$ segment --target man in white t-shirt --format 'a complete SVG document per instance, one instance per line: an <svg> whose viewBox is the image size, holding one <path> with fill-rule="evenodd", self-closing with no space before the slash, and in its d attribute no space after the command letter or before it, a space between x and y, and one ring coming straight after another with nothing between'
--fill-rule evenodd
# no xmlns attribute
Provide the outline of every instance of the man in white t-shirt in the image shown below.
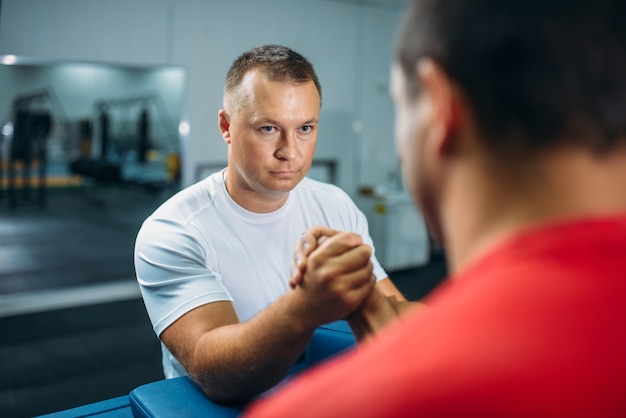
<svg viewBox="0 0 626 418"><path fill-rule="evenodd" d="M322 324L347 317L358 309L375 287L379 293L405 301L374 256L366 219L346 193L334 186L306 178L314 156L321 103L321 89L312 65L301 55L283 46L267 45L250 50L235 60L226 76L223 107L218 114L219 129L228 147L228 167L185 189L167 201L145 221L137 237L135 252L136 274L150 319L162 343L164 372L167 378L188 374L210 398L222 402L244 401L270 388L284 378L302 353L314 330ZM299 239L309 229L319 225L346 232L319 240L320 256L337 255L335 264L316 263L314 255L303 261L307 265L289 266ZM306 271L306 280L290 287L290 266L295 272Z"/></svg>

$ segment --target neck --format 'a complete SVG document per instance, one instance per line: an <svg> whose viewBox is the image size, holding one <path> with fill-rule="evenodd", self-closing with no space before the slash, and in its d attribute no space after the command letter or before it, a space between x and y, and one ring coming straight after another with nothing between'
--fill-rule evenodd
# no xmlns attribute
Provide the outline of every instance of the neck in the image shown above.
<svg viewBox="0 0 626 418"><path fill-rule="evenodd" d="M595 156L586 151L576 149L550 151L511 166L511 161L505 161L501 158L479 161L461 166L452 174L444 198L442 219L448 258L451 272L457 272L498 243L526 228L556 221L593 216L602 216L617 213L626 213L626 189L623 185L626 174L626 151L622 150L605 156Z"/></svg>
<svg viewBox="0 0 626 418"><path fill-rule="evenodd" d="M229 175L227 168L222 173L226 189L230 197L241 207L251 212L258 213L269 213L277 210L283 206L287 200L289 193L287 192L262 193L254 190L248 186L245 182L238 180L236 175Z"/></svg>

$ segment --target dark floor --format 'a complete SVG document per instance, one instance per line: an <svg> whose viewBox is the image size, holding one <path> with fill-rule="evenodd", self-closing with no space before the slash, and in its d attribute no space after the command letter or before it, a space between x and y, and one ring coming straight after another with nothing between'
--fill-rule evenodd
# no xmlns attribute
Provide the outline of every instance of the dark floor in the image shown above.
<svg viewBox="0 0 626 418"><path fill-rule="evenodd" d="M49 193L47 207L43 208L30 201L19 201L16 210L10 210L0 195L0 417L29 417L57 411L126 394L136 387L162 378L159 344L153 333L141 300L136 292L93 300L67 300L76 297L72 290L94 286L110 286L125 289L135 286L132 261L132 250L135 235L142 221L164 198L136 190L120 189L101 189L87 194L76 191L58 191ZM427 294L445 274L445 259L438 251L427 266L391 273L391 277L408 299L415 300ZM19 302L22 295L35 295L26 302ZM17 311L11 309L10 302L22 304Z"/></svg>
<svg viewBox="0 0 626 418"><path fill-rule="evenodd" d="M12 317L0 319L1 336L0 353L2 360L0 368L0 417L31 417L128 394L134 387L163 378L160 362L160 348L152 331L141 301L137 299Z"/></svg>
<svg viewBox="0 0 626 418"><path fill-rule="evenodd" d="M163 199L139 190L112 188L93 189L56 191L48 193L48 202L45 208L38 206L35 201L20 201L14 210L9 209L3 198L0 203L0 295L18 292L106 282L111 280L128 279L134 276L132 252L135 235L144 219Z"/></svg>

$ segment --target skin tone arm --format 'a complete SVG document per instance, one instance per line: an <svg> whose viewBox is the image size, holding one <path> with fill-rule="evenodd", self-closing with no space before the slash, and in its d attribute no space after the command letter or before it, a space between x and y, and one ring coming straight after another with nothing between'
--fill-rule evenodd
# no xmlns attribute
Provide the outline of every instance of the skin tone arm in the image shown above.
<svg viewBox="0 0 626 418"><path fill-rule="evenodd" d="M371 292L358 309L346 317L358 342L373 335L387 324L395 319L405 311L421 304L408 301L400 292L388 277L379 281ZM307 267L307 258L330 237L335 237L341 233L330 228L324 227L313 227L306 232L298 243L294 255L294 260L291 267L292 277L289 285L294 288L303 283Z"/></svg>
<svg viewBox="0 0 626 418"><path fill-rule="evenodd" d="M375 284L372 278L371 249L363 243L357 234L338 234L319 245L315 254L310 254L307 258L306 281L296 288L289 291L249 321L240 323L231 302L214 302L195 309L182 316L161 334L161 340L176 357L192 378L210 398L218 402L229 403L244 401L270 388L282 379L295 363L307 344L315 328L325 323L344 318L362 304L365 298L369 296Z"/></svg>

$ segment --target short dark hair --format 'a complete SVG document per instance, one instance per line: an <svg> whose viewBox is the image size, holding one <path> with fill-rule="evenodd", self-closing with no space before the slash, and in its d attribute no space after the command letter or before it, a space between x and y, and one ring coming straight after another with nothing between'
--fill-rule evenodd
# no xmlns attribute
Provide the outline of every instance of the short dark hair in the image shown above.
<svg viewBox="0 0 626 418"><path fill-rule="evenodd" d="M415 96L420 89L415 80L416 63L422 56L435 60L463 90L472 104L479 128L492 149L537 151L566 143L601 151L611 149L626 140L626 5L623 0L414 0L407 10L397 37L395 59L402 69L408 84L408 93Z"/></svg>
<svg viewBox="0 0 626 418"><path fill-rule="evenodd" d="M230 92L240 85L245 74L252 69L258 69L271 81L303 83L313 81L318 91L321 100L322 93L321 86L312 64L302 55L287 47L279 45L264 45L252 49L239 56L232 64L226 75L225 84L225 91Z"/></svg>

